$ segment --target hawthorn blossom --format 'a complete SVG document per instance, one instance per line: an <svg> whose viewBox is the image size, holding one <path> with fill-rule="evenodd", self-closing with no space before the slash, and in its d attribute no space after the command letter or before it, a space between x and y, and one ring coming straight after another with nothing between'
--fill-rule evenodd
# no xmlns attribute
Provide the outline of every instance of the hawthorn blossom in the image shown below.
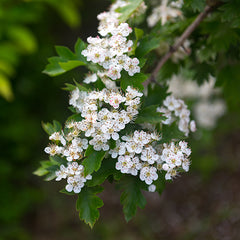
<svg viewBox="0 0 240 240"><path fill-rule="evenodd" d="M188 136L190 131L194 132L195 130L196 132L196 125L194 120L190 120L190 112L187 108L187 106L184 102L184 101L180 99L176 99L173 95L169 95L163 102L164 106L160 107L157 108L157 112L163 113L163 116L167 117L165 118L167 119L161 122L164 124L169 125L177 119L178 121L178 129L183 132L186 136Z"/></svg>

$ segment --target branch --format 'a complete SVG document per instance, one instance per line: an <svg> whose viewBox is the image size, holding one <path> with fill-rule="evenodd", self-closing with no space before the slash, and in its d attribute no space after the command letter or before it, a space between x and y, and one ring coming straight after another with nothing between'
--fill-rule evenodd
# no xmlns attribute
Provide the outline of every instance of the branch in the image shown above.
<svg viewBox="0 0 240 240"><path fill-rule="evenodd" d="M220 4L219 2L213 6L206 6L203 12L201 12L188 28L187 28L176 42L164 56L162 57L153 71L151 75L143 84L146 87L149 83L153 82L156 83L156 78L158 73L167 60L172 56L174 52L176 52L181 45L183 45L184 42L198 26L208 14L209 13L215 9Z"/></svg>

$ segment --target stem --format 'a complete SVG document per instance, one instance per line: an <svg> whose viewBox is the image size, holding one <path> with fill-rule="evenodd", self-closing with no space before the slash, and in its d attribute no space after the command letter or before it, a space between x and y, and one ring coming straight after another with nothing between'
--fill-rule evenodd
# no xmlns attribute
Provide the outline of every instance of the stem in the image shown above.
<svg viewBox="0 0 240 240"><path fill-rule="evenodd" d="M162 57L153 71L151 75L143 84L146 87L149 83L154 82L156 83L156 78L159 71L165 63L171 57L173 53L177 51L180 46L183 45L184 42L198 26L208 14L209 13L215 9L220 3L219 2L213 6L206 6L203 12L201 12L188 28L187 28L176 42L164 56Z"/></svg>

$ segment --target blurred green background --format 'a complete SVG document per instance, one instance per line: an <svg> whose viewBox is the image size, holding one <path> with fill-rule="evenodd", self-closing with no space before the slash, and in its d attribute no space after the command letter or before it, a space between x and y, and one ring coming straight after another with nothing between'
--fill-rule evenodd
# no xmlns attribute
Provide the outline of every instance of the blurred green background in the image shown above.
<svg viewBox="0 0 240 240"><path fill-rule="evenodd" d="M0 144L1 148L0 161L0 240L11 239L61 240L66 239L132 239L193 239L198 240L207 239L239 239L240 233L240 193L239 189L240 177L240 119L239 108L230 109L228 113L218 121L217 127L213 131L201 130L201 139L195 138L188 140L192 146L192 165L190 173L180 177L167 186L161 197L154 193L145 193L148 202L145 210L139 210L136 217L126 225L120 203L120 193L109 184L105 184L105 190L101 195L106 205L100 210L101 216L93 230L80 221L75 210L75 198L58 193L61 183L51 183L45 182L31 173L39 166L39 161L47 158L42 149L48 144L48 139L41 126L41 121L46 122L55 119L63 123L69 114L68 109L68 94L61 90L65 82L72 82L73 77L78 81L82 75L78 70L56 78L51 78L42 73L48 58L54 55L54 45L64 45L72 49L78 36L85 40L89 35L96 35L97 23L96 14L106 10L111 1L95 0L0 0L0 95Z"/></svg>

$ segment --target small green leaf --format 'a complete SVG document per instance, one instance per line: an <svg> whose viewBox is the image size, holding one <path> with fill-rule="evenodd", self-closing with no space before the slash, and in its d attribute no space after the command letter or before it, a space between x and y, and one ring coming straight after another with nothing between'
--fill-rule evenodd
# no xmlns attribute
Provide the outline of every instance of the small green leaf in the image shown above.
<svg viewBox="0 0 240 240"><path fill-rule="evenodd" d="M123 74L122 72L122 76L120 80L121 81L120 84L122 89L125 90L126 90L128 86L133 86L131 87L136 88L140 90L140 91L144 90L144 86L141 84L145 81L146 81L149 75L144 74L142 73L138 73L133 76L129 76L125 71Z"/></svg>
<svg viewBox="0 0 240 240"><path fill-rule="evenodd" d="M42 126L46 133L49 135L54 134L52 133L61 131L62 127L60 123L59 122L54 120L53 123L54 124L48 123L43 123L42 121Z"/></svg>
<svg viewBox="0 0 240 240"><path fill-rule="evenodd" d="M87 63L86 59L81 53L87 46L87 44L79 38L78 39L74 47L76 56L78 57L76 58L80 61Z"/></svg>
<svg viewBox="0 0 240 240"><path fill-rule="evenodd" d="M67 195L71 195L71 196L76 194L72 191L73 192L68 192L65 188L59 191L59 192Z"/></svg>
<svg viewBox="0 0 240 240"><path fill-rule="evenodd" d="M123 206L123 211L127 222L136 214L137 208L138 207L143 208L146 204L146 200L141 191L141 187L142 183L138 178L131 176L126 176L121 180L120 184L120 188L123 188L123 192L120 199L121 203Z"/></svg>
<svg viewBox="0 0 240 240"><path fill-rule="evenodd" d="M71 70L79 66L87 65L85 63L77 60L70 60L72 61L64 62L59 62L60 67L64 70L67 71Z"/></svg>
<svg viewBox="0 0 240 240"><path fill-rule="evenodd" d="M42 167L39 167L35 172L34 170L33 174L39 176L43 176L47 174L48 172L49 174L49 171Z"/></svg>
<svg viewBox="0 0 240 240"><path fill-rule="evenodd" d="M143 37L144 33L144 31L143 30L138 28L134 28L135 35L137 40L141 39Z"/></svg>
<svg viewBox="0 0 240 240"><path fill-rule="evenodd" d="M52 57L48 59L49 63L43 72L51 76L56 76L62 74L75 68L79 66L82 66L87 64L86 59L81 54L82 50L85 48L85 44L82 40L78 39L76 44L75 45L75 49L76 53L74 53L69 49L66 47L60 46L56 46L56 52L60 55L56 57Z"/></svg>
<svg viewBox="0 0 240 240"><path fill-rule="evenodd" d="M95 151L91 145L90 144L85 153L85 157L87 157L83 160L82 164L84 167L84 171L85 175L91 174L95 171L99 171L98 170L100 167L103 159L105 155L105 152L103 151Z"/></svg>
<svg viewBox="0 0 240 240"><path fill-rule="evenodd" d="M62 88L64 90L68 91L72 91L76 89L76 86L68 83L65 83L66 87Z"/></svg>
<svg viewBox="0 0 240 240"><path fill-rule="evenodd" d="M103 188L99 186L93 187L95 188L84 187L78 195L76 206L77 211L79 211L79 218L82 220L92 228L99 217L99 212L98 208L102 207L103 205L103 201L95 194L102 192L103 190Z"/></svg>
<svg viewBox="0 0 240 240"><path fill-rule="evenodd" d="M156 111L157 107L160 107L157 105L153 105L151 106L146 107L142 109L141 109L136 120L135 119L135 123L148 123L155 124L160 123L167 118L163 116L162 115L162 114Z"/></svg>
<svg viewBox="0 0 240 240"><path fill-rule="evenodd" d="M60 166L60 165L64 165L67 166L67 162L69 162L67 160L57 155L53 156L50 156L49 158L51 162Z"/></svg>
<svg viewBox="0 0 240 240"><path fill-rule="evenodd" d="M120 23L121 22L125 22L129 19L136 9L140 6L143 1L144 0L129 0L127 5L123 7L117 9L116 11L122 14L120 16L119 18Z"/></svg>
<svg viewBox="0 0 240 240"><path fill-rule="evenodd" d="M76 81L74 79L74 82L80 91L88 91L88 89L83 86Z"/></svg>

